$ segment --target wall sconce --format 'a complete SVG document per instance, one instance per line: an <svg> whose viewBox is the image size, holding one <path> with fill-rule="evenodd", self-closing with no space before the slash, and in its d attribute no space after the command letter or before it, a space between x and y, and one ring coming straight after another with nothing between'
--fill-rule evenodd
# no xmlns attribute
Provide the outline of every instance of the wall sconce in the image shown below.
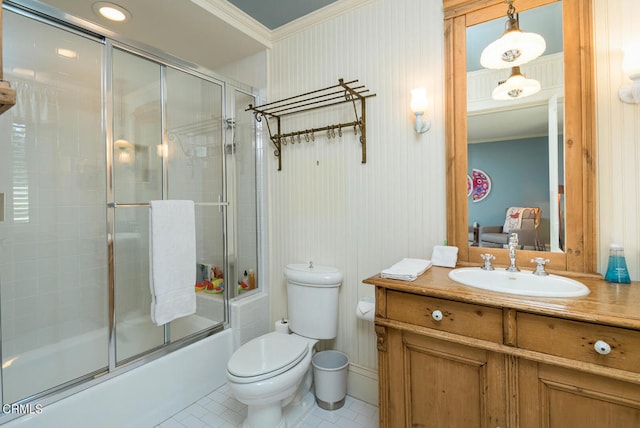
<svg viewBox="0 0 640 428"><path fill-rule="evenodd" d="M133 154L134 150L134 145L122 138L120 138L114 142L114 146L117 152L117 159L119 163L126 164L131 164L134 160Z"/></svg>
<svg viewBox="0 0 640 428"><path fill-rule="evenodd" d="M411 91L411 111L415 114L415 119L414 128L417 133L422 133L427 132L430 128L431 124L431 120L423 117L426 111L427 107L427 103L426 88L416 88Z"/></svg>
<svg viewBox="0 0 640 428"><path fill-rule="evenodd" d="M632 82L621 87L619 91L619 96L622 101L626 103L640 104L640 47L635 47L635 49L625 49L622 66L623 72L628 75Z"/></svg>
<svg viewBox="0 0 640 428"><path fill-rule="evenodd" d="M534 79L527 79L520 71L520 67L512 67L512 72L509 78L505 81L500 83L492 92L492 99L500 101L513 100L526 97L534 94L540 91L541 87L540 83Z"/></svg>
<svg viewBox="0 0 640 428"><path fill-rule="evenodd" d="M504 0L509 5L507 13L507 20L505 24L505 30L502 36L487 46L482 52L480 61L483 67L490 69L503 69L518 66L526 63L540 56L546 50L546 43L543 37L536 33L526 32L522 32L519 27L519 18L513 5L513 0Z"/></svg>
<svg viewBox="0 0 640 428"><path fill-rule="evenodd" d="M168 146L168 144L164 143L157 145L156 148L157 156L161 158L167 158L169 153Z"/></svg>

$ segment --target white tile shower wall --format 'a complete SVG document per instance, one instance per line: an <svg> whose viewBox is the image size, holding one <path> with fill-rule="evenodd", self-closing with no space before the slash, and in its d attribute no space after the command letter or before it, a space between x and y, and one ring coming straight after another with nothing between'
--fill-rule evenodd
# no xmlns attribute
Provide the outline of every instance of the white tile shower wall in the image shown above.
<svg viewBox="0 0 640 428"><path fill-rule="evenodd" d="M317 134L315 142L284 146L280 172L270 150L265 150L269 184L270 275L271 323L286 313L286 289L282 271L287 263L312 260L319 264L335 265L345 274L339 304L339 333L332 345L348 354L352 363L375 372L377 365L376 341L373 326L355 318L355 309L359 298L373 293L372 288L361 281L404 257L430 257L432 246L445 240L445 173L443 95L443 15L441 2L416 0L378 0L275 41L269 57L269 101L276 100L336 84L339 78L356 79L378 95L367 100L367 164L361 165L360 142L346 129L343 137L331 140ZM320 110L308 115L285 117L283 132L353 120L352 109L342 108ZM410 89L425 86L429 95L429 115L434 122L428 134L415 135L410 107Z"/></svg>
<svg viewBox="0 0 640 428"><path fill-rule="evenodd" d="M99 139L100 115L95 112L101 101L92 94L66 96L10 75L12 85L18 89L18 103L33 97L47 101L30 104L34 117L15 107L3 115L0 124L0 134L8 137L0 140L0 191L5 193L6 217L0 224L0 276L2 296L2 323L3 353L5 357L57 342L67 337L100 328L106 324L106 224L104 184L104 148ZM55 127L53 123L65 123L63 128ZM16 136L23 131L24 141ZM18 213L20 204L24 210ZM48 102L48 109L42 104Z"/></svg>
<svg viewBox="0 0 640 428"><path fill-rule="evenodd" d="M272 330L269 320L269 298L267 294L262 292L256 292L255 294L234 299L230 303L230 321L233 332L233 340L234 350L238 348L243 344L254 338L267 333Z"/></svg>

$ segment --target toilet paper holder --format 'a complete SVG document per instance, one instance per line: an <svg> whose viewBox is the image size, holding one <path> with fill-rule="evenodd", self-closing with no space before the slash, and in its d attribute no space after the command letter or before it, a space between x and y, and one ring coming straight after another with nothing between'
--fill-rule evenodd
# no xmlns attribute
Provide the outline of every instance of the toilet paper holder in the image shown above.
<svg viewBox="0 0 640 428"><path fill-rule="evenodd" d="M374 321L375 313L375 297L371 296L367 296L359 299L356 309L356 317L365 321L372 322Z"/></svg>

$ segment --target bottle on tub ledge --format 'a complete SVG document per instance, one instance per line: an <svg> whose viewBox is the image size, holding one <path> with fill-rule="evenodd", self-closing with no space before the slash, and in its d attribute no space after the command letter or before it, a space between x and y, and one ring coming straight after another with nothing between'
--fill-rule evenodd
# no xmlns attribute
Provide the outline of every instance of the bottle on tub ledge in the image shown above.
<svg viewBox="0 0 640 428"><path fill-rule="evenodd" d="M249 269L244 271L243 277L238 281L238 292L245 292L256 288L255 273L253 269Z"/></svg>
<svg viewBox="0 0 640 428"><path fill-rule="evenodd" d="M238 291L239 293L244 292L249 290L248 272L245 269L243 277L238 281Z"/></svg>
<svg viewBox="0 0 640 428"><path fill-rule="evenodd" d="M248 274L248 285L249 290L252 290L256 288L256 282L255 273L253 269L249 269Z"/></svg>

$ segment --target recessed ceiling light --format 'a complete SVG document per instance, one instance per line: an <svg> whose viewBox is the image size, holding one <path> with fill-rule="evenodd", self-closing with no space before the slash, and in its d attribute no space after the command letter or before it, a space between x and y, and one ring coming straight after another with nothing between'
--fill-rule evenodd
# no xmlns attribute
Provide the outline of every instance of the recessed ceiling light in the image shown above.
<svg viewBox="0 0 640 428"><path fill-rule="evenodd" d="M93 4L93 10L100 16L115 22L123 22L130 19L131 15L128 11L121 6L113 3L105 2L97 2Z"/></svg>

